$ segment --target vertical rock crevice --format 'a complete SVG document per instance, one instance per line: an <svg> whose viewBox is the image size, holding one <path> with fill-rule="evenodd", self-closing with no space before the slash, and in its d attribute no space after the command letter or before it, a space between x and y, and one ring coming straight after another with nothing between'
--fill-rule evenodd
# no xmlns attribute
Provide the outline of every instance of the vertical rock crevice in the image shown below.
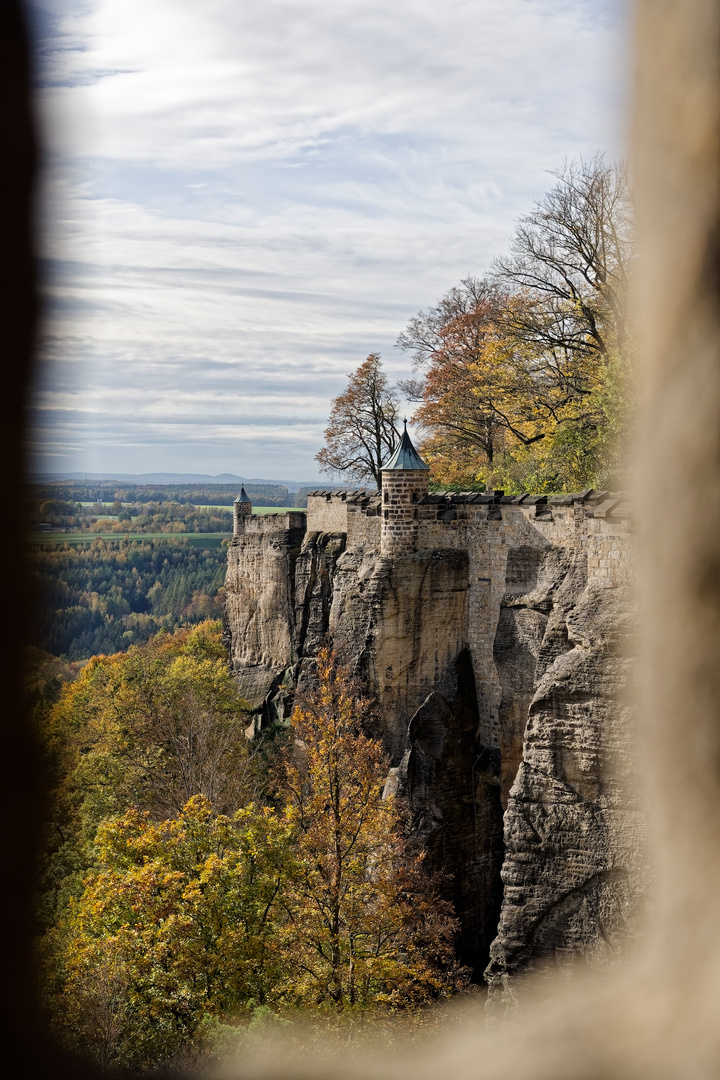
<svg viewBox="0 0 720 1080"><path fill-rule="evenodd" d="M469 651L463 648L443 681L443 692L433 691L412 717L408 729L408 748L399 771L399 789L408 799L413 831L421 839L427 854L426 867L437 876L441 894L453 904L461 926L456 945L459 960L471 968L478 982L489 955L490 943L495 935L502 896L500 873L503 855L502 810L500 803L499 752L477 745L478 710L473 667Z"/></svg>

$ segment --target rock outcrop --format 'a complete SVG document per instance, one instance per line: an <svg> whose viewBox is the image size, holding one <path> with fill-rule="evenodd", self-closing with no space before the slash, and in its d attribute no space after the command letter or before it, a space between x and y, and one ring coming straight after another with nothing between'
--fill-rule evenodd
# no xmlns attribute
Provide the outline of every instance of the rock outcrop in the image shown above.
<svg viewBox="0 0 720 1080"><path fill-rule="evenodd" d="M600 972L617 959L637 923L648 874L644 865L645 819L633 779L632 713L626 699L632 663L627 639L632 633L635 612L628 587L583 586L582 556L560 584L538 653L535 683L522 743L522 756L511 788L504 820L505 859L502 871L503 905L486 975L494 1007L515 1009L522 983L530 975L582 966Z"/></svg>
<svg viewBox="0 0 720 1080"><path fill-rule="evenodd" d="M389 787L407 797L415 831L426 846L428 866L439 872L460 919L459 955L480 976L484 967L496 1007L513 1006L524 978L549 966L568 968L579 962L600 970L610 962L633 923L642 885L643 813L633 798L631 724L624 694L632 663L628 646L633 623L628 505L595 491L556 498L489 495L417 495L415 482L401 540L382 549L383 502L366 492L316 493L308 498L308 513L248 518L228 549L227 614L233 670L261 725L289 715L294 689L313 682L316 651L328 637L379 703L380 731L390 762Z"/></svg>

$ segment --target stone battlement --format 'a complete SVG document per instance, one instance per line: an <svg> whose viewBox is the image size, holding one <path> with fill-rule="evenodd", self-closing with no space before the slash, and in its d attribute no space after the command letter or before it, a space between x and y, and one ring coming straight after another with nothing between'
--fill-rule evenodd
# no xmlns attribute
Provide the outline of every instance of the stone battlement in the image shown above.
<svg viewBox="0 0 720 1080"><path fill-rule="evenodd" d="M299 510L281 513L261 514L252 514L244 517L236 526L235 541L239 535L250 533L282 533L292 530L299 529L306 530L307 518L305 511Z"/></svg>
<svg viewBox="0 0 720 1080"><path fill-rule="evenodd" d="M435 492L424 495L408 505L411 512L417 510L416 519L420 522L449 523L458 520L503 520L510 508L518 508L528 520L540 519L553 520L553 514L566 512L566 508L575 508L586 517L617 519L626 519L632 516L632 503L627 493L588 489L582 492L558 495L537 495L528 493L514 496L505 495L503 491L487 492ZM337 491L316 490L307 494L308 530L314 532L352 532L352 518L358 516L380 519L384 510L383 495L376 490L348 489Z"/></svg>

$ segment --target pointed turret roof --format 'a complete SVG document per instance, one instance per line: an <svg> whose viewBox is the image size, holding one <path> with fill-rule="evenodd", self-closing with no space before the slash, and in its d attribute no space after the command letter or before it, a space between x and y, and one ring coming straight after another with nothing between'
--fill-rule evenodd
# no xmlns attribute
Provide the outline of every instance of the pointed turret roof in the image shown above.
<svg viewBox="0 0 720 1080"><path fill-rule="evenodd" d="M414 447L407 431L407 421L404 421L404 430L400 442L391 457L382 467L382 471L395 470L420 470L429 471L429 467L424 462Z"/></svg>
<svg viewBox="0 0 720 1080"><path fill-rule="evenodd" d="M248 496L244 489L244 485L242 485L240 493L235 500L236 504L251 504L251 500Z"/></svg>

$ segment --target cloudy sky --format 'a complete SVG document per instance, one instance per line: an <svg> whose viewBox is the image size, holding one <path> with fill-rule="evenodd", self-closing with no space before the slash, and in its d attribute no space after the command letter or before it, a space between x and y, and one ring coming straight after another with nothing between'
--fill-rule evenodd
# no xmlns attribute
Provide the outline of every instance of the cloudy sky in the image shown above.
<svg viewBox="0 0 720 1080"><path fill-rule="evenodd" d="M46 471L230 473L312 481L331 399L368 352L380 352L392 380L410 375L409 358L393 346L410 317L468 274L482 274L504 250L515 221L552 182L547 172L573 156L624 152L628 10L622 0L189 0L31 0L38 51L38 97L46 160L41 202L47 304L43 338L44 372L35 400L37 468Z"/></svg>

